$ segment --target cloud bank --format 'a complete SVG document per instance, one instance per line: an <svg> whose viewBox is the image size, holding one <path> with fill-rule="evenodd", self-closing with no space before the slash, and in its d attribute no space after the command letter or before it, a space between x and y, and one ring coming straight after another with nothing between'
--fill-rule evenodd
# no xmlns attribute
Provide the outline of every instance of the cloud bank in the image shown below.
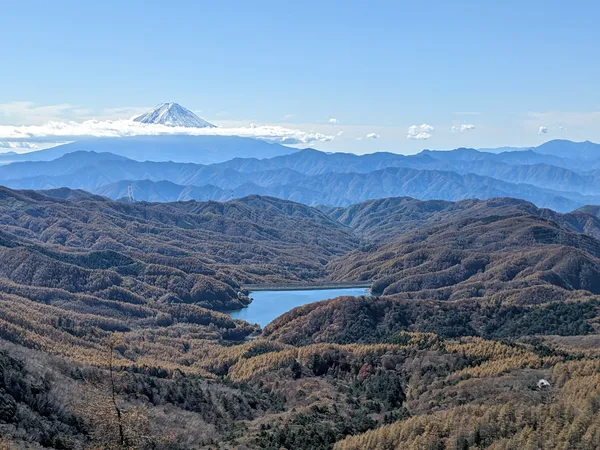
<svg viewBox="0 0 600 450"><path fill-rule="evenodd" d="M94 120L89 120L82 122L71 122L51 121L43 125L9 126L0 126L0 142L5 144L12 143L10 148L27 148L27 144L32 146L38 143L50 143L72 141L93 137L119 137L149 135L185 135L236 136L254 138L271 142L291 145L315 142L327 142L333 140L333 136L312 131L306 132L301 130L272 125L252 125L248 127L218 128L198 128L176 127L154 124L144 124L127 120L102 121ZM17 143L26 147L16 147Z"/></svg>
<svg viewBox="0 0 600 450"><path fill-rule="evenodd" d="M454 133L461 133L467 131L474 130L475 128L476 127L472 124L462 124L460 125L451 127L451 131Z"/></svg>
<svg viewBox="0 0 600 450"><path fill-rule="evenodd" d="M26 142L4 142L0 141L0 148L16 150L16 149L33 150L38 148L38 146L32 143Z"/></svg>
<svg viewBox="0 0 600 450"><path fill-rule="evenodd" d="M433 126L426 124L420 125L414 125L409 127L407 134L407 139L421 140L425 140L431 138L434 130Z"/></svg>

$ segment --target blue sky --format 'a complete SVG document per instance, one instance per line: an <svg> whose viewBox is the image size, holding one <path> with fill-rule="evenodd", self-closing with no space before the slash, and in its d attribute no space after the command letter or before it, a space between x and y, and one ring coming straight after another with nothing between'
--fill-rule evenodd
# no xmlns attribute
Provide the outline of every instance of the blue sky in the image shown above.
<svg viewBox="0 0 600 450"><path fill-rule="evenodd" d="M116 119L130 116L162 102L176 101L222 127L272 124L334 136L334 140L313 143L318 148L362 153L382 150L410 153L426 148L529 146L557 137L600 141L600 35L598 2L534 1L374 2L352 1L250 1L195 2L113 1L93 2L20 0L3 4L0 25L2 40L0 47L0 125L38 125L50 120ZM425 134L408 132L410 126L428 124ZM408 139L408 135L424 137L428 139Z"/></svg>

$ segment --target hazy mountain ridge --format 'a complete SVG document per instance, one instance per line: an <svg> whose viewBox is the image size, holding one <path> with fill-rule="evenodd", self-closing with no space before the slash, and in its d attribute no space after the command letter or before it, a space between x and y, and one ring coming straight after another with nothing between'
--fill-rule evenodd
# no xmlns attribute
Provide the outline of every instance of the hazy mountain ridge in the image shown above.
<svg viewBox="0 0 600 450"><path fill-rule="evenodd" d="M222 200L251 194L270 195L314 205L345 206L370 199L394 196L410 196L421 199L444 199L453 201L469 198L489 198L503 196L522 198L559 211L573 210L587 204L600 203L600 171L572 169L576 166L589 169L590 162L550 155L543 155L531 150L496 154L461 148L446 152L426 150L417 155L407 156L390 153L379 153L360 156L340 153L328 154L310 149L302 150L268 159L248 158L235 158L225 162L209 165L166 162L140 162L107 153L73 152L49 162L16 163L0 167L0 182L14 189L51 189L65 186L111 196L114 200L123 197L126 181L132 182L139 199L173 201L192 199L201 200ZM162 183L157 185L135 182L146 180ZM548 162L569 166L558 167Z"/></svg>
<svg viewBox="0 0 600 450"><path fill-rule="evenodd" d="M195 200L198 201L207 201L211 200L222 201L231 199L232 195L217 187L209 184L201 187L193 186L183 186L167 181L133 180L124 180L106 185L94 190L96 194L117 200L129 201L129 189L131 189L134 201L159 202L169 202Z"/></svg>
<svg viewBox="0 0 600 450"><path fill-rule="evenodd" d="M184 135L162 135L158 136L138 136L111 138L99 138L82 140L38 151L9 156L0 155L0 162L39 161L50 161L72 152L79 151L93 151L98 153L109 152L139 161L171 161L209 164L226 161L236 157L255 157L266 158L294 153L296 149L275 143L270 143L257 139L234 136Z"/></svg>
<svg viewBox="0 0 600 450"><path fill-rule="evenodd" d="M328 173L312 176L301 176L296 173L291 174L294 181L279 184L278 177L270 177L275 171L259 172L236 175L235 182L227 183L222 179L212 181L201 188L217 185L218 190L213 190L213 200L237 198L253 194L273 196L314 206L319 205L347 206L357 202L393 196L409 196L423 200L438 199L453 201L471 198L483 199L508 196L522 198L534 202L540 206L554 209L562 212L574 210L584 204L599 201L600 196L587 196L538 188L530 185L506 183L492 178L473 175L461 175L453 172L431 171L397 168L390 168L366 173ZM160 182L140 182L118 182L122 193L128 184L139 190L139 198L148 198L148 191L158 192ZM178 185L176 190L162 192L157 198L164 197L167 202L181 200L178 192L187 189L191 192L204 192L198 197L190 197L197 200L205 200L204 191L195 186ZM95 193L117 198L108 186L91 189ZM8 182L9 186L17 188L23 185ZM84 178L86 183L92 180ZM76 189L82 185L74 185Z"/></svg>
<svg viewBox="0 0 600 450"><path fill-rule="evenodd" d="M535 148L536 152L541 154L557 156L567 158L581 159L597 163L600 158L600 144L588 141L581 142L577 142L561 139L556 139L554 140L548 141Z"/></svg>

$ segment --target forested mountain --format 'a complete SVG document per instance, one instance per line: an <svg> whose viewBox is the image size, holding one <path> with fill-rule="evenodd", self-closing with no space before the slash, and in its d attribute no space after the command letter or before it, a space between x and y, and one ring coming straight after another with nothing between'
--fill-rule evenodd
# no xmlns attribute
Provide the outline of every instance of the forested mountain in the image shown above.
<svg viewBox="0 0 600 450"><path fill-rule="evenodd" d="M578 211L592 215L596 217L600 218L600 206L594 205L587 205L583 207L578 209Z"/></svg>
<svg viewBox="0 0 600 450"><path fill-rule="evenodd" d="M69 201L28 191L19 192L2 189L0 193L0 220L3 236L3 273L5 278L19 284L54 287L87 294L112 286L134 286L138 295L157 300L165 296L177 301L190 297L196 281L202 283L207 273L220 280L214 291L214 299L208 295L205 306L221 309L239 305L237 294L241 283L295 278L306 279L324 277L324 263L331 255L344 253L357 244L351 233L320 212L301 205L273 199L251 197L230 203L123 204L86 196ZM142 284L135 283L151 272ZM95 268L115 271L94 272ZM80 283L87 277L92 281Z"/></svg>
<svg viewBox="0 0 600 450"><path fill-rule="evenodd" d="M349 227L365 239L378 241L384 239L389 239L411 231L467 217L471 218L488 216L492 214L505 217L513 217L523 215L530 215L554 221L569 230L587 234L600 239L600 223L593 207L585 207L571 213L561 214L549 209L538 208L530 202L511 198L499 198L481 201L473 199L455 202L436 200L422 201L407 197L394 197L363 202L344 208L318 207L339 222Z"/></svg>
<svg viewBox="0 0 600 450"><path fill-rule="evenodd" d="M331 263L332 276L337 278L374 280L373 292L388 294L399 293L412 293L428 298L456 299L471 295L485 297L500 291L515 291L521 296L525 288L542 287L543 295L548 295L548 287L570 290L585 290L600 295L600 241L586 235L571 232L552 221L527 215L513 216L489 216L460 219L429 228L424 228L383 244L375 250L357 251ZM533 289L528 289L532 298L536 297Z"/></svg>
<svg viewBox="0 0 600 450"><path fill-rule="evenodd" d="M374 200L344 208L315 208L275 198L252 196L226 202L125 203L62 188L45 193L1 189L0 202L0 432L6 445L58 448L129 448L151 449L218 448L306 449L355 448L457 448L515 448L534 435L541 449L563 445L592 449L598 443L595 405L600 397L597 335L600 285L599 219L585 212L560 214L517 199L465 200L458 203L397 198ZM244 283L325 280L370 279L379 297L341 298L305 305L283 315L262 330L217 311L248 303ZM524 432L533 422L547 426L555 420L557 433ZM550 384L537 387L541 378Z"/></svg>

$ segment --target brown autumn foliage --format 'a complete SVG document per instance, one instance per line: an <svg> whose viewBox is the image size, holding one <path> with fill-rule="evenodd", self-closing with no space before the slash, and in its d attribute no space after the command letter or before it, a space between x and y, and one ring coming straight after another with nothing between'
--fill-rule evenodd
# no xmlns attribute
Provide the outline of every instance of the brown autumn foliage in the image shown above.
<svg viewBox="0 0 600 450"><path fill-rule="evenodd" d="M595 221L583 213L561 215L510 199L437 203L390 199L326 214L315 209L280 200L255 196L227 203L123 204L84 195L70 200L1 189L0 196L0 432L7 446L72 449L95 448L183 449L188 448L294 449L423 448L597 448L600 369L598 333L598 257ZM345 297L298 307L275 320L256 339L246 340L258 327L232 319L221 310L247 303L243 283L325 280L369 279L382 297ZM537 387L540 379L548 380L550 386ZM393 212L389 220L384 217L386 207Z"/></svg>

